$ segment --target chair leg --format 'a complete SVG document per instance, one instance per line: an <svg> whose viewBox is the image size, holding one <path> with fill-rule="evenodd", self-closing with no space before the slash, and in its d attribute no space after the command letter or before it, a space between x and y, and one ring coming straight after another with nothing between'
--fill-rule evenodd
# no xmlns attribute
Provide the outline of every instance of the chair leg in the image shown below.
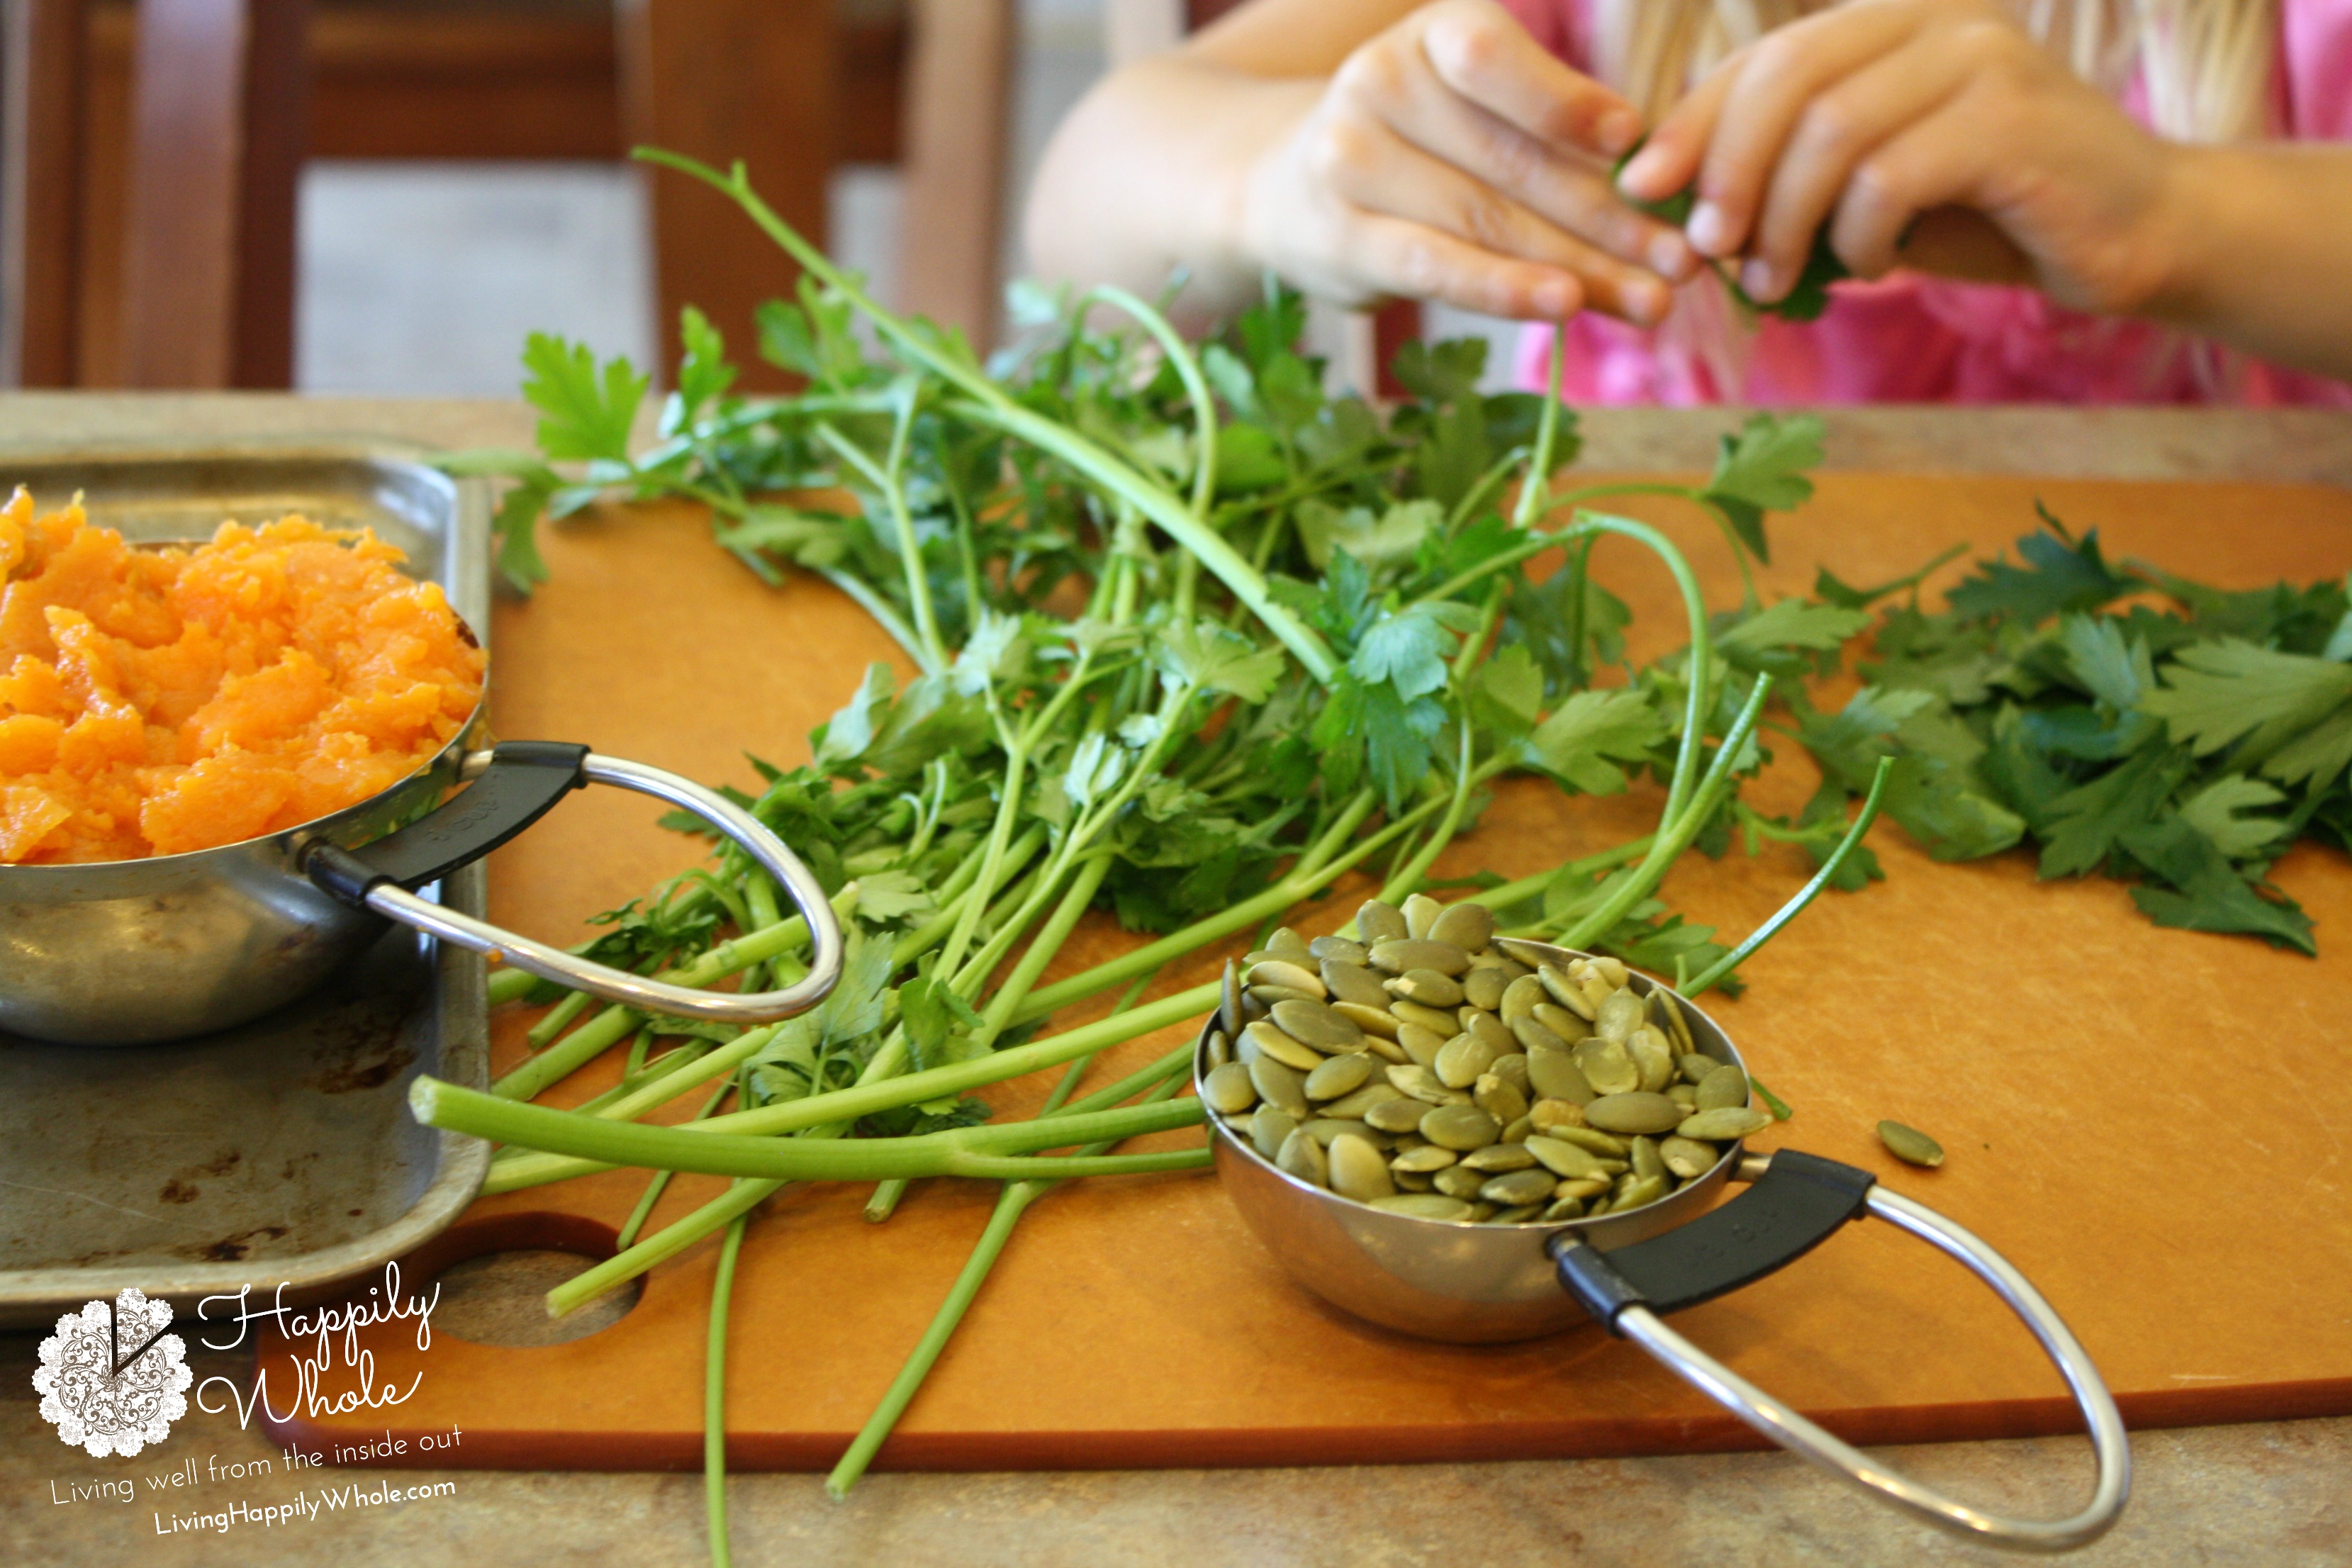
<svg viewBox="0 0 2352 1568"><path fill-rule="evenodd" d="M827 182L832 164L836 26L835 0L625 0L619 20L625 114L632 142L656 144L722 166L740 159L764 199L814 243L824 244ZM790 384L783 373L755 360L753 310L765 300L791 296L797 271L790 261L722 196L675 174L649 170L656 277L664 366L677 363L679 310L695 304L726 334L747 388L774 390Z"/></svg>
<svg viewBox="0 0 2352 1568"><path fill-rule="evenodd" d="M285 387L292 379L297 191L308 118L307 0L141 0L132 89L131 180L125 238L122 351L124 384L147 388Z"/></svg>

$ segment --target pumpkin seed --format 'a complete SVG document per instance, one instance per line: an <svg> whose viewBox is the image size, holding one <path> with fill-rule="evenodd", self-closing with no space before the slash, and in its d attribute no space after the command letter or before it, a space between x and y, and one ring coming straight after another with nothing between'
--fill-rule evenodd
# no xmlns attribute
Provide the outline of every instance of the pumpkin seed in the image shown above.
<svg viewBox="0 0 2352 1568"><path fill-rule="evenodd" d="M1469 955L1464 950L1447 943L1409 938L1402 941L1384 941L1372 945L1370 955L1373 966L1395 975L1415 969L1432 969L1451 976L1458 976L1469 968Z"/></svg>
<svg viewBox="0 0 2352 1568"><path fill-rule="evenodd" d="M1357 1026L1361 1032L1392 1040L1397 1037L1399 1021L1381 1005L1361 1005L1342 1001L1329 1005L1334 1014Z"/></svg>
<svg viewBox="0 0 2352 1568"><path fill-rule="evenodd" d="M1358 1120L1324 1117L1316 1117L1302 1124L1302 1129L1328 1150L1334 1140L1346 1134L1368 1137L1383 1145L1388 1141L1383 1137L1370 1133L1366 1124Z"/></svg>
<svg viewBox="0 0 2352 1568"><path fill-rule="evenodd" d="M1475 952L1487 946L1495 932L1495 920L1492 910L1482 905L1467 902L1458 902L1443 907L1425 934L1431 939Z"/></svg>
<svg viewBox="0 0 2352 1568"><path fill-rule="evenodd" d="M1249 1069L1238 1063L1228 1063L1213 1068L1202 1081L1202 1095L1213 1109L1222 1113L1237 1113L1247 1110L1257 1103L1259 1096L1250 1078Z"/></svg>
<svg viewBox="0 0 2352 1568"><path fill-rule="evenodd" d="M1647 1136L1635 1136L1630 1140L1632 1170L1636 1176L1664 1175L1667 1170L1656 1141Z"/></svg>
<svg viewBox="0 0 2352 1568"><path fill-rule="evenodd" d="M1222 974L1219 1011L1219 1027L1230 1037L1237 1038L1242 1033L1245 1021L1242 1014L1242 999L1237 966L1228 959Z"/></svg>
<svg viewBox="0 0 2352 1568"><path fill-rule="evenodd" d="M1696 1089L1688 1083L1677 1082L1668 1086L1664 1091L1670 1098L1687 1110L1698 1110Z"/></svg>
<svg viewBox="0 0 2352 1568"><path fill-rule="evenodd" d="M1682 1137L1712 1142L1729 1142L1747 1137L1770 1125L1771 1118L1764 1111L1744 1108L1717 1108L1698 1110L1681 1121L1674 1130Z"/></svg>
<svg viewBox="0 0 2352 1568"><path fill-rule="evenodd" d="M1308 1104L1303 1092L1303 1075L1268 1056L1262 1055L1247 1067L1250 1078L1264 1100L1303 1122L1309 1114Z"/></svg>
<svg viewBox="0 0 2352 1568"><path fill-rule="evenodd" d="M1400 906L1407 925L1409 938L1416 940L1426 939L1436 918L1444 912L1444 906L1438 901L1424 895L1416 893L1408 896Z"/></svg>
<svg viewBox="0 0 2352 1568"><path fill-rule="evenodd" d="M1401 1093L1398 1098L1375 1104L1365 1110L1362 1119L1374 1130L1393 1134L1410 1132L1416 1129L1427 1108L1422 1101Z"/></svg>
<svg viewBox="0 0 2352 1568"><path fill-rule="evenodd" d="M1251 1024L1244 1032L1244 1037L1255 1048L1256 1059L1269 1058L1302 1074L1312 1071L1323 1062L1324 1057L1282 1029L1271 1020Z"/></svg>
<svg viewBox="0 0 2352 1568"><path fill-rule="evenodd" d="M1392 906L1375 899L1360 905L1355 922L1362 942L1369 945L1386 941L1405 939L1409 934L1404 916Z"/></svg>
<svg viewBox="0 0 2352 1568"><path fill-rule="evenodd" d="M1571 1045L1533 1016L1523 1018L1509 1027L1515 1039L1530 1055L1539 1052L1565 1053Z"/></svg>
<svg viewBox="0 0 2352 1568"><path fill-rule="evenodd" d="M1565 1101L1580 1107L1595 1098L1595 1090L1569 1050L1532 1050L1527 1056L1528 1078L1533 1092L1543 1099Z"/></svg>
<svg viewBox="0 0 2352 1568"><path fill-rule="evenodd" d="M1293 930L1286 926L1277 928L1267 942L1265 951L1268 955L1303 965L1307 963L1311 956L1307 942Z"/></svg>
<svg viewBox="0 0 2352 1568"><path fill-rule="evenodd" d="M1939 1167L1946 1157L1941 1145L1931 1137L1906 1125L1891 1121L1880 1121L1875 1129L1883 1143L1898 1159L1912 1165L1928 1168Z"/></svg>
<svg viewBox="0 0 2352 1568"><path fill-rule="evenodd" d="M1475 966L1463 976L1461 982L1465 1002L1489 1013L1496 1009L1510 982L1498 968L1488 966Z"/></svg>
<svg viewBox="0 0 2352 1568"><path fill-rule="evenodd" d="M1270 1161L1276 1159L1285 1142L1300 1125L1298 1120L1273 1106L1261 1104L1248 1121L1248 1130L1253 1144L1263 1157Z"/></svg>
<svg viewBox="0 0 2352 1568"><path fill-rule="evenodd" d="M1696 1053L1687 1053L1678 1057L1677 1068L1682 1077L1692 1085L1699 1084L1717 1068L1726 1065L1710 1057Z"/></svg>
<svg viewBox="0 0 2352 1568"><path fill-rule="evenodd" d="M1212 1068L1223 1066L1234 1060L1234 1052L1231 1039L1221 1030L1213 1029L1209 1032L1206 1043L1206 1057Z"/></svg>
<svg viewBox="0 0 2352 1568"><path fill-rule="evenodd" d="M1323 960L1318 967L1318 973L1330 999L1338 1003L1349 1003L1384 1010L1390 998L1380 976L1360 964L1331 958Z"/></svg>
<svg viewBox="0 0 2352 1568"><path fill-rule="evenodd" d="M1362 1087L1372 1077L1375 1060L1368 1055L1360 1052L1329 1058L1310 1070L1303 1087L1309 1100L1335 1100Z"/></svg>
<svg viewBox="0 0 2352 1568"><path fill-rule="evenodd" d="M1688 1179L1702 1174L1715 1163L1719 1155L1712 1145L1677 1135L1665 1137L1659 1145L1660 1154L1666 1169L1678 1177Z"/></svg>
<svg viewBox="0 0 2352 1568"><path fill-rule="evenodd" d="M1596 1037L1579 1043L1571 1051L1571 1060L1598 1097L1638 1090L1642 1075L1622 1046ZM1591 1121L1588 1107L1588 1121Z"/></svg>
<svg viewBox="0 0 2352 1568"><path fill-rule="evenodd" d="M1373 1106L1406 1098L1382 1077L1371 1079L1356 1090L1330 1101L1322 1108L1323 1113L1333 1117L1361 1119ZM1376 1071L1384 1065L1375 1061L1370 1066Z"/></svg>
<svg viewBox="0 0 2352 1568"><path fill-rule="evenodd" d="M1631 971L1622 960L1609 955L1597 955L1587 961L1593 971L1613 988L1623 988L1630 984Z"/></svg>
<svg viewBox="0 0 2352 1568"><path fill-rule="evenodd" d="M1447 1038L1461 1032L1458 1018L1450 1011L1428 1006L1402 998L1392 998L1389 1005L1389 1010L1399 1022L1416 1024Z"/></svg>
<svg viewBox="0 0 2352 1568"><path fill-rule="evenodd" d="M1364 1040L1364 1049L1387 1062L1399 1063L1411 1061L1410 1054L1394 1040L1367 1031Z"/></svg>
<svg viewBox="0 0 2352 1568"><path fill-rule="evenodd" d="M1353 1134L1343 1134L1331 1141L1327 1152L1329 1184L1334 1192L1358 1202L1366 1203L1394 1194L1395 1188L1382 1152L1370 1140Z"/></svg>
<svg viewBox="0 0 2352 1568"><path fill-rule="evenodd" d="M1538 1205L1551 1199L1554 1179L1549 1172L1538 1170L1519 1170L1490 1177L1478 1191L1481 1199L1508 1207Z"/></svg>
<svg viewBox="0 0 2352 1568"><path fill-rule="evenodd" d="M1582 1127L1582 1111L1578 1104L1563 1099L1539 1099L1531 1108L1530 1117L1534 1131L1548 1135L1557 1127Z"/></svg>
<svg viewBox="0 0 2352 1568"><path fill-rule="evenodd" d="M1644 1025L1636 1028L1625 1042L1628 1054L1640 1073L1642 1089L1650 1092L1662 1092L1676 1077L1676 1070L1665 1037L1654 1028Z"/></svg>
<svg viewBox="0 0 2352 1568"><path fill-rule="evenodd" d="M1521 1116L1506 1125L1501 1135L1501 1142L1507 1143L1523 1142L1533 1130L1532 1119L1528 1116Z"/></svg>
<svg viewBox="0 0 2352 1568"><path fill-rule="evenodd" d="M1665 1196L1669 1188L1668 1178L1663 1174L1638 1177L1622 1190L1610 1205L1609 1212L1616 1213L1645 1205Z"/></svg>
<svg viewBox="0 0 2352 1568"><path fill-rule="evenodd" d="M1582 1201L1596 1198L1610 1192L1614 1184L1609 1176L1603 1175L1591 1178L1563 1179L1555 1185L1554 1192L1556 1199Z"/></svg>
<svg viewBox="0 0 2352 1568"><path fill-rule="evenodd" d="M1392 1178L1400 1192L1411 1194L1425 1194L1433 1192L1431 1177L1424 1173L1392 1171Z"/></svg>
<svg viewBox="0 0 2352 1568"><path fill-rule="evenodd" d="M1325 935L1312 939L1307 945L1310 955L1319 962L1336 962L1343 965L1360 967L1369 963L1369 950L1361 943L1338 935Z"/></svg>
<svg viewBox="0 0 2352 1568"><path fill-rule="evenodd" d="M1489 1043L1472 1035L1463 1034L1447 1042L1437 1053L1433 1067L1437 1078L1449 1088L1463 1089L1471 1086L1491 1065L1497 1054Z"/></svg>
<svg viewBox="0 0 2352 1568"><path fill-rule="evenodd" d="M1318 1185L1325 1184L1328 1175L1328 1158L1321 1145L1302 1127L1287 1137L1276 1157L1277 1168L1299 1179Z"/></svg>
<svg viewBox="0 0 2352 1568"><path fill-rule="evenodd" d="M1421 1120L1419 1134L1432 1143L1463 1152L1480 1148L1498 1141L1501 1126L1486 1110L1467 1104L1436 1107Z"/></svg>
<svg viewBox="0 0 2352 1568"><path fill-rule="evenodd" d="M1466 1200L1475 1198L1488 1178L1482 1173L1455 1164L1433 1173L1432 1182L1435 1191L1445 1195Z"/></svg>
<svg viewBox="0 0 2352 1568"><path fill-rule="evenodd" d="M1594 1033L1602 1039L1623 1043L1643 1023L1644 1005L1642 999L1629 991L1613 991L1597 1008L1594 1020Z"/></svg>
<svg viewBox="0 0 2352 1568"><path fill-rule="evenodd" d="M1605 1168L1601 1159L1588 1151L1559 1140L1540 1136L1532 1136L1524 1146L1553 1176L1570 1179L1598 1177L1604 1173Z"/></svg>
<svg viewBox="0 0 2352 1568"><path fill-rule="evenodd" d="M1696 1103L1700 1110L1738 1109L1748 1107L1750 1098L1748 1082L1743 1069L1728 1063L1720 1066L1699 1081L1696 1087Z"/></svg>
<svg viewBox="0 0 2352 1568"><path fill-rule="evenodd" d="M1583 1126L1557 1126L1548 1135L1559 1141L1568 1142L1610 1161L1622 1161L1631 1152L1628 1141L1593 1128Z"/></svg>
<svg viewBox="0 0 2352 1568"><path fill-rule="evenodd" d="M1489 1072L1479 1076L1473 1088L1473 1101L1507 1126L1529 1113L1528 1099L1521 1091L1496 1074Z"/></svg>
<svg viewBox="0 0 2352 1568"><path fill-rule="evenodd" d="M1329 1053L1360 1048L1363 1034L1360 1027L1318 1000L1291 1000L1274 1004L1273 1022L1285 1033L1306 1045Z"/></svg>
<svg viewBox="0 0 2352 1568"><path fill-rule="evenodd" d="M1292 987L1269 984L1255 984L1245 987L1245 997L1269 1008L1285 1002L1298 1001L1320 1001L1320 993Z"/></svg>
<svg viewBox="0 0 2352 1568"><path fill-rule="evenodd" d="M1541 1223L1549 1224L1561 1223L1581 1217L1585 1212L1585 1205L1580 1198L1557 1198L1543 1209L1539 1216Z"/></svg>
<svg viewBox="0 0 2352 1568"><path fill-rule="evenodd" d="M1497 1056L1489 1067L1488 1071L1520 1091L1523 1096L1532 1099L1528 1059L1524 1053L1511 1051Z"/></svg>
<svg viewBox="0 0 2352 1568"><path fill-rule="evenodd" d="M1522 1143L1496 1142L1460 1156L1460 1163L1493 1174L1534 1167L1537 1163L1536 1156Z"/></svg>
<svg viewBox="0 0 2352 1568"><path fill-rule="evenodd" d="M1681 1131L1683 1136L1706 1137L1709 1134L1691 1131L1684 1121L1683 1110L1664 1095L1634 1090L1603 1094L1584 1108L1587 1123L1606 1131L1632 1134Z"/></svg>
<svg viewBox="0 0 2352 1568"><path fill-rule="evenodd" d="M1433 1066L1440 1052L1453 1037L1426 1027L1418 1024L1401 1024L1397 1032L1397 1043L1412 1061L1423 1066Z"/></svg>
<svg viewBox="0 0 2352 1568"><path fill-rule="evenodd" d="M1483 1039L1492 1046L1498 1056L1519 1054L1520 1047L1509 1030L1492 1014L1465 1005L1458 1011L1457 1017L1464 1030Z"/></svg>
<svg viewBox="0 0 2352 1568"><path fill-rule="evenodd" d="M1679 1053L1695 1053L1696 1049L1684 1006L1675 994L1662 985L1654 985L1647 997L1647 1010L1653 1023L1666 1032Z"/></svg>
<svg viewBox="0 0 2352 1568"><path fill-rule="evenodd" d="M1515 1026L1520 1019L1531 1017L1538 1004L1543 1002L1548 994L1538 976L1529 975L1513 981L1505 988L1498 1010L1506 1026Z"/></svg>
<svg viewBox="0 0 2352 1568"><path fill-rule="evenodd" d="M1269 986L1297 992L1319 1001L1327 994L1327 988L1314 969L1281 959L1268 959L1252 965L1244 978L1252 988Z"/></svg>
<svg viewBox="0 0 2352 1568"><path fill-rule="evenodd" d="M1433 1144L1423 1144L1412 1150L1396 1155L1390 1162L1390 1169L1394 1173L1429 1174L1453 1164L1460 1158L1455 1152Z"/></svg>
<svg viewBox="0 0 2352 1568"><path fill-rule="evenodd" d="M1567 1044L1572 1045L1594 1033L1591 1026L1580 1016L1547 1000L1538 1004L1533 1010L1533 1019Z"/></svg>
<svg viewBox="0 0 2352 1568"><path fill-rule="evenodd" d="M1390 994L1428 1006L1442 1008L1457 1008L1464 1002L1465 993L1462 984L1451 976L1430 969L1413 969L1388 981L1385 987Z"/></svg>
<svg viewBox="0 0 2352 1568"><path fill-rule="evenodd" d="M1472 1205L1465 1202L1438 1194L1402 1194L1372 1200L1371 1206L1384 1211L1418 1218L1444 1221L1459 1221L1467 1219L1472 1212Z"/></svg>

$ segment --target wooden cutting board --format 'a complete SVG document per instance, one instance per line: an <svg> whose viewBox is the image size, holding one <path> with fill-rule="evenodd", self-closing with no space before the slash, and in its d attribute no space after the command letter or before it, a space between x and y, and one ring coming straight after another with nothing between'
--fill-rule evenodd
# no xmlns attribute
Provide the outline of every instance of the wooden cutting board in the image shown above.
<svg viewBox="0 0 2352 1568"><path fill-rule="evenodd" d="M2320 959L2148 925L2111 880L2039 884L2027 854L1943 867L1886 824L1873 836L1889 879L1861 895L1828 895L1747 968L1748 995L1710 1005L1797 1117L1759 1138L1864 1165L1986 1237L2033 1279L2080 1333L2135 1425L2209 1423L2352 1411L2352 865L2305 847L2275 874L2319 922ZM1071 1184L1035 1206L879 1462L903 1468L1139 1467L1622 1454L1749 1446L1747 1431L1631 1347L1589 1328L1513 1347L1422 1343L1351 1321L1290 1283L1204 1174ZM788 765L888 642L844 598L803 577L769 591L711 547L698 515L675 510L593 515L553 531L551 584L496 619L494 709L503 736L580 740L709 779L752 784L745 748ZM1880 1443L2078 1430L2058 1379L1996 1300L1942 1257L1880 1225L1858 1225L1779 1276L1676 1319L1690 1337L1848 1438ZM864 1189L787 1189L751 1226L736 1289L728 1395L730 1464L790 1469L829 1466L900 1365L978 1236L994 1190L940 1182L919 1184L887 1226L863 1221ZM417 1390L397 1407L286 1421L277 1436L311 1445L461 1429L459 1447L408 1453L436 1464L638 1468L698 1463L709 1242L653 1272L634 1311L593 1337L549 1348L499 1349L439 1337L420 1354L403 1327L373 1337L378 1381ZM1806 588L1818 563L1854 584L1895 578L1956 541L1990 552L2028 530L2036 497L2110 550L2231 586L2326 577L2352 567L2352 495L2317 487L1836 475L1774 534L1767 595ZM552 937L683 867L690 854L633 797L588 791L492 860L493 915ZM1656 795L1570 800L1533 783L1507 788L1441 871L1525 873L1646 830ZM480 1202L410 1273L471 1253L527 1245L605 1248L644 1181L625 1172ZM1807 868L1787 848L1681 866L1666 890L1691 917L1743 933L1800 884ZM1614 541L1601 570L1636 606L1635 655L1654 654L1681 621L1662 571ZM1717 604L1737 598L1730 558L1705 524L1664 506L1648 510L1692 554ZM1933 1173L1893 1163L1871 1133L1883 1116L1930 1130L1950 1152ZM1811 764L1785 754L1755 798L1790 810L1813 786ZM1128 941L1106 922L1071 942L1060 972L1097 960ZM720 1183L680 1178L655 1224L706 1201ZM1333 930L1363 894L1346 888L1301 925ZM1189 1034L1172 1029L1097 1069L1122 1071ZM610 1064L550 1093L572 1103L610 1082ZM1045 1085L1010 1084L997 1097L1009 1113L1036 1102ZM514 1060L527 1017L499 1020L500 1064ZM1212 974L1222 952L1160 980L1172 989ZM264 1348L276 1388L289 1386L283 1343Z"/></svg>

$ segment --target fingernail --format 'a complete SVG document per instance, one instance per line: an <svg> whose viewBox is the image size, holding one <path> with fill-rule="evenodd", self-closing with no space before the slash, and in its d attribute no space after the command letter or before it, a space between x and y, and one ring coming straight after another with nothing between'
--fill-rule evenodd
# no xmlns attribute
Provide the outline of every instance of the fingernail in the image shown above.
<svg viewBox="0 0 2352 1568"><path fill-rule="evenodd" d="M1538 285L1533 300L1541 319L1549 321L1563 321L1575 311L1579 302L1576 289L1565 282L1553 281Z"/></svg>
<svg viewBox="0 0 2352 1568"><path fill-rule="evenodd" d="M1652 282L1640 282L1629 286L1624 294L1624 302L1631 317L1638 325L1654 326L1662 321L1670 310L1672 301L1671 292L1663 285Z"/></svg>
<svg viewBox="0 0 2352 1568"><path fill-rule="evenodd" d="M1656 236L1650 243L1647 249L1651 269L1668 279L1680 281L1696 266L1696 260L1687 241L1681 233L1669 229Z"/></svg>
<svg viewBox="0 0 2352 1568"><path fill-rule="evenodd" d="M1646 147L1628 163L1617 180L1619 191L1640 199L1649 199L1642 194L1654 187L1664 160L1664 151L1654 147Z"/></svg>
<svg viewBox="0 0 2352 1568"><path fill-rule="evenodd" d="M1698 252L1705 255L1719 255L1728 248L1728 222L1721 209L1711 201L1701 201L1691 214L1685 227L1688 243Z"/></svg>
<svg viewBox="0 0 2352 1568"><path fill-rule="evenodd" d="M1754 258L1745 263L1740 269L1741 286L1751 297L1760 301L1769 301L1778 298L1780 291L1777 286L1777 271L1770 263L1761 258Z"/></svg>
<svg viewBox="0 0 2352 1568"><path fill-rule="evenodd" d="M1637 113L1626 106L1608 110L1594 127L1600 151L1612 156L1619 155L1636 143L1643 132L1642 122Z"/></svg>

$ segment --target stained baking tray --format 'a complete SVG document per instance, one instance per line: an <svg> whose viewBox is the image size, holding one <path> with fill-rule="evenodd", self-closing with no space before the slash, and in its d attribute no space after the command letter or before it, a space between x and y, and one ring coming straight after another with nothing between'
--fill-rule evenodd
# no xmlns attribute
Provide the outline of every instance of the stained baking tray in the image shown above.
<svg viewBox="0 0 2352 1568"><path fill-rule="evenodd" d="M406 1088L419 1071L478 1088L487 1082L487 1005L483 960L395 928L316 994L254 1023L190 1042L116 1050L51 1047L0 1035L0 1327L32 1327L89 1300L133 1286L189 1313L204 1295L287 1285L289 1301L315 1298L413 1248L453 1221L478 1192L488 1158L481 1142L418 1126L406 1110ZM486 639L488 632L488 489L480 481L455 481L427 466L415 447L355 441L168 449L0 447L0 489L28 484L44 509L81 492L92 519L138 539L200 539L225 519L257 524L296 510L331 527L370 527L406 552L410 572L440 582L458 613ZM437 896L467 913L482 914L485 879L478 864L447 878Z"/></svg>

